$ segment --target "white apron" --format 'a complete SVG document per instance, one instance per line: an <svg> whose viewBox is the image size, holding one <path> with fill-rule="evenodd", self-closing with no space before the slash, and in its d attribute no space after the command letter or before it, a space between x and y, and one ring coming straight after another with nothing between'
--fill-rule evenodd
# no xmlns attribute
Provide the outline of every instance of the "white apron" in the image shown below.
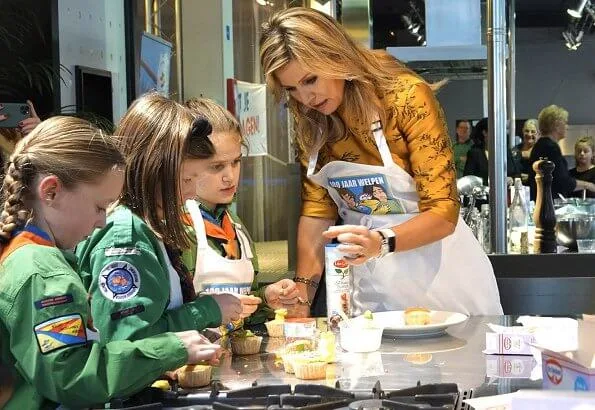
<svg viewBox="0 0 595 410"><path fill-rule="evenodd" d="M401 310L413 306L421 306L436 310L454 311L472 315L498 315L503 313L500 303L499 293L491 264L480 245L467 225L459 218L454 233L439 241L408 251L398 252L353 267L354 288L353 293L354 314L361 314L364 310L378 311ZM319 153L315 151L310 157L307 176L320 186L325 187L336 204L341 218L345 224L362 225L372 229L396 226L419 214L419 197L414 179L393 161L387 142L379 122L375 122L373 128L374 139L381 155L383 166L374 166L341 161L332 161L323 166L318 173L314 173ZM378 199L374 194L380 190L384 191L389 201Z"/></svg>
<svg viewBox="0 0 595 410"><path fill-rule="evenodd" d="M178 308L183 305L183 297L181 289L180 276L173 266L170 260L169 256L165 247L162 241L159 241L160 249L164 258L166 262L169 280L170 288L170 297L168 305L166 310L173 310Z"/></svg>
<svg viewBox="0 0 595 410"><path fill-rule="evenodd" d="M196 292L249 294L254 277L254 269L251 260L253 256L249 241L240 224L233 222L242 258L235 260L229 259L222 256L210 247L208 243L204 221L197 202L189 199L186 203L186 207L191 217L196 234L197 250L195 271L193 281Z"/></svg>

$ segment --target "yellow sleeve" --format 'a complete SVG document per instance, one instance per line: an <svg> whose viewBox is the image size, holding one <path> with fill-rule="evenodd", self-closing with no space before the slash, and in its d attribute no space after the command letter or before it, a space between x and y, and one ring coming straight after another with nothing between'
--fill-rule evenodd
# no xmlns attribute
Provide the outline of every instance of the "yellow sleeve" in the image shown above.
<svg viewBox="0 0 595 410"><path fill-rule="evenodd" d="M410 157L411 168L420 199L419 206L421 212L428 211L439 215L456 225L458 218L460 205L456 185L456 173L452 148L443 112L433 92L427 84L419 82L411 86L407 95L404 108L401 113L400 126L405 137Z"/></svg>
<svg viewBox="0 0 595 410"><path fill-rule="evenodd" d="M301 215L306 216L329 219L336 220L338 217L338 211L334 202L328 193L327 189L316 184L307 177L308 157L305 153L299 151L299 155L301 166L301 173L302 189L301 193L302 205Z"/></svg>

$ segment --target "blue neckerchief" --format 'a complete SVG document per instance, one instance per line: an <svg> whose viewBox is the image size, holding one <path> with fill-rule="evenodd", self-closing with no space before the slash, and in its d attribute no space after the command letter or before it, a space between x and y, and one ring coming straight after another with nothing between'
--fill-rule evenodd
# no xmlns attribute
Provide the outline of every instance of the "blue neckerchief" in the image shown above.
<svg viewBox="0 0 595 410"><path fill-rule="evenodd" d="M214 224L221 226L222 224L223 218L225 214L227 209L227 205L217 205L214 210L210 210L203 205L199 203L199 207L201 214L203 218Z"/></svg>
<svg viewBox="0 0 595 410"><path fill-rule="evenodd" d="M36 226L31 224L28 224L22 228L18 228L13 231L13 237L17 236L20 232L26 231L34 234L48 241L52 242L52 240L48 233Z"/></svg>

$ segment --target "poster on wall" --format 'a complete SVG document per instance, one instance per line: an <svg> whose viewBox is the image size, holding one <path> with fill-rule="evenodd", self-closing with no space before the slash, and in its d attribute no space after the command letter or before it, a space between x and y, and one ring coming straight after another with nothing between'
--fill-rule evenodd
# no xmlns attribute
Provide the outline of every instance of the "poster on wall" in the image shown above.
<svg viewBox="0 0 595 410"><path fill-rule="evenodd" d="M172 44L160 38L144 31L141 38L141 45L139 83L138 96L150 91L156 91L165 96L169 96L171 58L172 54Z"/></svg>
<svg viewBox="0 0 595 410"><path fill-rule="evenodd" d="M239 121L242 127L244 137L247 147L247 156L267 155L267 147L266 84L257 84L240 81L233 79L228 79L227 84L227 104L229 111L233 113Z"/></svg>

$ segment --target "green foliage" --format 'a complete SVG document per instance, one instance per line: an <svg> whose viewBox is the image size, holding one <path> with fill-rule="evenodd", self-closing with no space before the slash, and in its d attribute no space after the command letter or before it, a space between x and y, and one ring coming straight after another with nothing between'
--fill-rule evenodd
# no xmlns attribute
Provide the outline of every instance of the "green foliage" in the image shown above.
<svg viewBox="0 0 595 410"><path fill-rule="evenodd" d="M43 49L49 47L43 28L36 14L20 2L16 1L2 1L0 16L0 98L5 97L23 100L33 94L41 95L54 93L54 87L58 79L62 79L62 72L70 72L63 66L55 68L50 58L42 58L48 51Z"/></svg>

